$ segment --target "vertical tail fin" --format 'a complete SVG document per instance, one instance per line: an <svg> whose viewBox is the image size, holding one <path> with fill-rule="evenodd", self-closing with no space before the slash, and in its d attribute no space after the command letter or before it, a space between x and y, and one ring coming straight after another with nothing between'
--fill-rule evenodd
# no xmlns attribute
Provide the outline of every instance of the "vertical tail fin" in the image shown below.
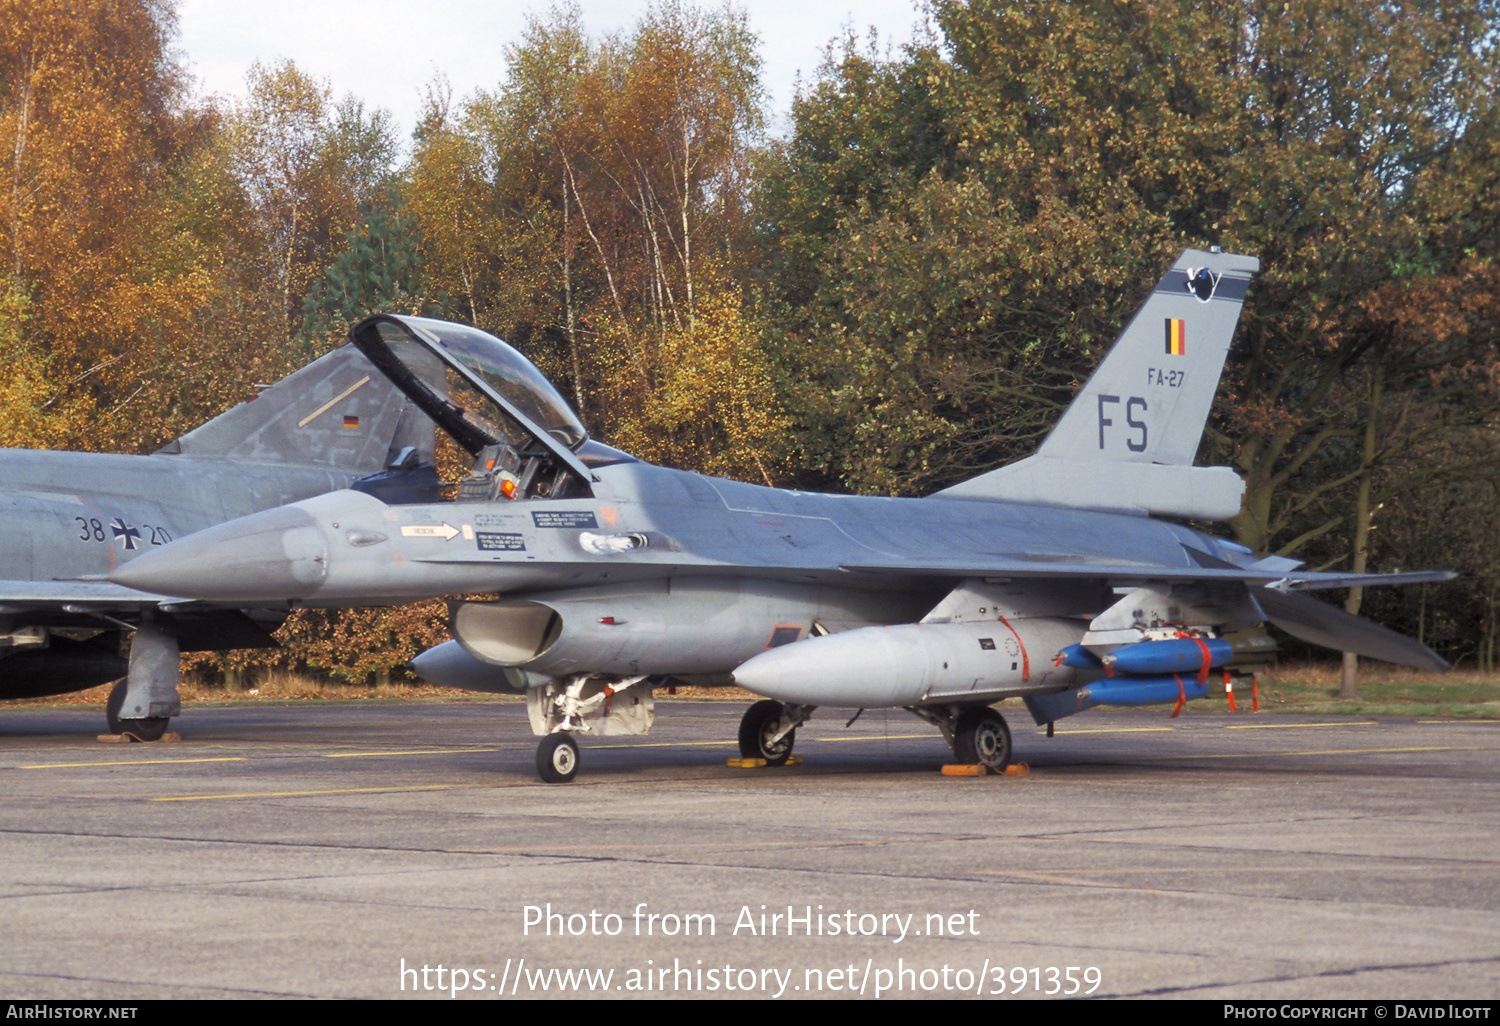
<svg viewBox="0 0 1500 1026"><path fill-rule="evenodd" d="M220 458L334 468L360 475L380 471L401 448L413 446L426 462L432 461L435 439L433 422L408 402L403 394L352 345L343 345L163 448L160 452L196 458Z"/></svg>
<svg viewBox="0 0 1500 1026"><path fill-rule="evenodd" d="M1238 513L1244 484L1230 469L1192 467L1250 280L1260 266L1256 258L1188 249L1165 275L1033 456L937 493L948 498L1000 499L1067 506L1227 520Z"/></svg>

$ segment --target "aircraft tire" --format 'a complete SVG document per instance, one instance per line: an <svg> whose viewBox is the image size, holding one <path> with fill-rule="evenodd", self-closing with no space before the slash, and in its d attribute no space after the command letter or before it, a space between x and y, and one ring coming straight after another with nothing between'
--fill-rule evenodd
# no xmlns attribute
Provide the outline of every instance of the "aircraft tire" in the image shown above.
<svg viewBox="0 0 1500 1026"><path fill-rule="evenodd" d="M965 709L959 716L955 729L954 748L957 761L962 764L979 764L998 772L1003 770L1010 763L1012 752L1012 736L1002 715L989 707Z"/></svg>
<svg viewBox="0 0 1500 1026"><path fill-rule="evenodd" d="M580 757L578 746L571 736L565 733L554 733L543 737L538 746L536 758L537 770L542 781L549 783L567 783L573 780L579 767Z"/></svg>
<svg viewBox="0 0 1500 1026"><path fill-rule="evenodd" d="M779 729L784 710L782 703L769 699L756 702L747 711L741 721L738 739L742 758L764 758L768 765L778 766L785 765L792 751L795 740L794 729L773 746L768 739Z"/></svg>
<svg viewBox="0 0 1500 1026"><path fill-rule="evenodd" d="M106 704L106 718L109 731L113 734L130 734L144 742L158 741L165 733L170 722L170 717L157 717L134 719L122 718L119 714L124 701L128 686L128 679L121 679L112 688Z"/></svg>

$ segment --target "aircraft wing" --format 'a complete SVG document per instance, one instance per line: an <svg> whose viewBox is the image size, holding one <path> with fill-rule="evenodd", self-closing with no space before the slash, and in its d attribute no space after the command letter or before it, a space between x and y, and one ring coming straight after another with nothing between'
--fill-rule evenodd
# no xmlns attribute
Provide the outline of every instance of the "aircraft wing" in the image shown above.
<svg viewBox="0 0 1500 1026"><path fill-rule="evenodd" d="M182 599L143 591L102 581L45 581L0 579L0 613L56 609L64 611L89 611L109 609L136 610L168 604L181 605Z"/></svg>
<svg viewBox="0 0 1500 1026"><path fill-rule="evenodd" d="M267 633L285 617L283 612L268 613L258 619L238 609L213 608L203 603L100 581L43 581L0 579L0 615L25 614L25 619L50 626L117 629L123 620L134 623L146 610L151 610L157 623L171 626L180 636L180 651L275 647L277 642Z"/></svg>
<svg viewBox="0 0 1500 1026"><path fill-rule="evenodd" d="M1104 580L1123 585L1147 581L1177 583L1212 581L1231 582L1283 592L1438 583L1456 579L1452 571L1421 571L1363 574L1290 570L1284 567L1188 566L1165 566L1066 554L1022 554L971 561L916 559L909 562L781 565L675 561L627 562L606 565L612 580L656 579L680 574L729 573L770 580L828 580L847 574L898 578L935 577L956 580L971 578L1064 578ZM577 563L530 561L527 568L544 576L549 573L578 575ZM418 556L411 562L435 566L473 566L477 561L468 556ZM454 591L476 590L471 587L455 587Z"/></svg>
<svg viewBox="0 0 1500 1026"><path fill-rule="evenodd" d="M1451 571L1423 571L1383 574L1359 574L1230 567L1164 566L1102 560L1078 560L1074 557L1016 556L964 563L923 561L906 564L845 564L841 568L850 572L909 576L923 572L956 578L1013 577L1034 578L1102 578L1123 583L1142 581L1189 582L1196 581L1234 581L1279 592L1369 586L1405 585L1449 581L1457 576Z"/></svg>

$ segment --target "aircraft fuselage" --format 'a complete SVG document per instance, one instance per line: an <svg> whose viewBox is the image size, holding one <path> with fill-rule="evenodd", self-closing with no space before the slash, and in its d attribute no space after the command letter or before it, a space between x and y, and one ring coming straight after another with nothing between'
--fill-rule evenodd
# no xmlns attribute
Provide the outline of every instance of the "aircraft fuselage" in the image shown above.
<svg viewBox="0 0 1500 1026"><path fill-rule="evenodd" d="M155 455L148 456L0 449L0 480L6 485L0 495L0 579L46 581L107 574L140 554L220 522L348 485L351 475L324 468L257 467L249 463Z"/></svg>
<svg viewBox="0 0 1500 1026"><path fill-rule="evenodd" d="M1176 525L1127 514L995 502L846 496L773 489L632 462L596 469L592 498L389 506L361 492L336 491L199 533L117 580L215 602L287 602L309 606L389 603L393 600L476 591L501 594L721 573L855 589L935 586L968 576L964 568L999 559L1016 565L1015 576L1026 576L1026 561L1046 565L1037 577L1054 576L1059 560L1099 567L1101 581L1116 567L1149 565L1182 572L1194 567L1183 543L1225 559L1224 543Z"/></svg>

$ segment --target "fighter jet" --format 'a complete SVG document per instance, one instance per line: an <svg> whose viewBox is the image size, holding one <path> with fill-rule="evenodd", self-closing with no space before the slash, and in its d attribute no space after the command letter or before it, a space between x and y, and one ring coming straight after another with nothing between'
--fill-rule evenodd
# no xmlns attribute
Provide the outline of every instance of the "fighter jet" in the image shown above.
<svg viewBox="0 0 1500 1026"><path fill-rule="evenodd" d="M962 763L999 769L1012 759L1011 731L992 703L1018 696L1039 725L1103 704L1176 703L1250 683L1274 646L1261 625L1269 621L1310 642L1429 669L1447 665L1418 643L1300 594L1305 589L1448 579L1448 573L1320 574L1157 517L1227 520L1239 511L1244 486L1233 470L1192 465L1247 289L1259 264L1254 258L1191 249L1167 272L1034 456L923 498L880 498L780 490L653 466L592 440L556 390L515 350L481 331L437 321L377 314L353 328L352 343L476 459L447 502L390 503L356 490L329 493L214 527L156 550L118 569L119 584L228 605L376 606L435 596L480 593L493 597L451 602L453 641L419 656L413 665L428 680L482 690L525 691L543 780L570 781L579 767L578 734L645 733L653 723L652 688L668 683L737 684L767 697L748 709L738 736L743 757L780 765L790 757L796 729L819 707L903 708L938 726Z"/></svg>
<svg viewBox="0 0 1500 1026"><path fill-rule="evenodd" d="M110 584L102 578L141 556L216 523L351 485L382 492L390 479L411 481L396 470L432 462L435 427L353 346L343 346L148 456L0 449L0 698L36 697L82 690L120 678L107 703L108 729L144 740L159 739L178 710L179 652L274 645L267 631L280 624L287 611L196 608L173 598ZM132 635L128 660L119 653L124 634Z"/></svg>

